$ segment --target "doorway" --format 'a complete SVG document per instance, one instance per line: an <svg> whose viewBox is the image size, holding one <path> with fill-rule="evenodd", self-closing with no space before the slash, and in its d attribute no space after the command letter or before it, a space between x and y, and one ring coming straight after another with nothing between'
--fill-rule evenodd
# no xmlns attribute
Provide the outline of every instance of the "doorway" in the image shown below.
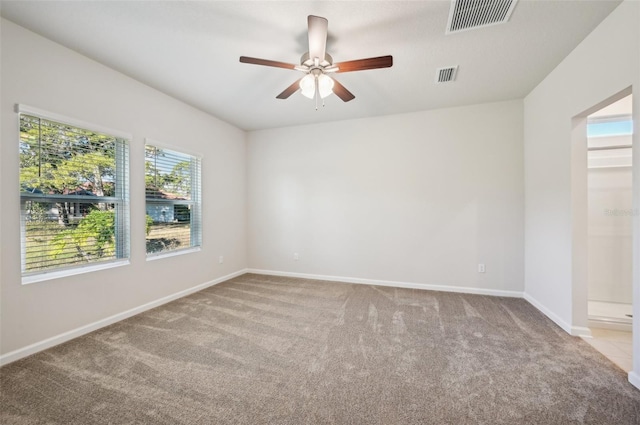
<svg viewBox="0 0 640 425"><path fill-rule="evenodd" d="M632 95L630 94L588 115L586 123L587 141L587 299L588 326L593 337L585 340L628 373L632 368L633 262L633 212L632 139L633 135L632 114Z"/></svg>
<svg viewBox="0 0 640 425"><path fill-rule="evenodd" d="M589 327L607 327L613 329L631 331L632 317L632 229L633 221L632 164L632 95L627 96L588 116L587 121L587 171L588 203L588 307Z"/></svg>

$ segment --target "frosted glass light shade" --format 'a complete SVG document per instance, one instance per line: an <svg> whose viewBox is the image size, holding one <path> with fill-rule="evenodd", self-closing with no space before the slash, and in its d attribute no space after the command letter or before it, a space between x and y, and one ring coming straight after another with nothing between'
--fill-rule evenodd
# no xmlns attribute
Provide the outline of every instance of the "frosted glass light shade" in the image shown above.
<svg viewBox="0 0 640 425"><path fill-rule="evenodd" d="M317 78L318 78L318 86L320 97L324 98L332 94L332 90L334 85L334 81L328 76L324 74L320 74Z"/></svg>
<svg viewBox="0 0 640 425"><path fill-rule="evenodd" d="M312 74L308 74L300 80L300 87L302 95L310 99L313 99L315 95L315 78Z"/></svg>

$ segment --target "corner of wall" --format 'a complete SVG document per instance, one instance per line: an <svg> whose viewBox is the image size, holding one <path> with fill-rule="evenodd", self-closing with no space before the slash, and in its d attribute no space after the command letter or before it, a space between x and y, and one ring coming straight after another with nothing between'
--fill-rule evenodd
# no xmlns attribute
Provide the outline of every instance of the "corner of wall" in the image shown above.
<svg viewBox="0 0 640 425"><path fill-rule="evenodd" d="M580 326L574 326L563 319L527 292L525 292L522 297L560 327L562 329L570 335L574 336L591 337L591 332L589 328Z"/></svg>

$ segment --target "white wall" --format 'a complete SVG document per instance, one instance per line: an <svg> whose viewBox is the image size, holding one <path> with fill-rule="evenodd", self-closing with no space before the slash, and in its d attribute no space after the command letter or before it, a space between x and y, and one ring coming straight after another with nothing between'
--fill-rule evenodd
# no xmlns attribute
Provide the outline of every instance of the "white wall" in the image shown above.
<svg viewBox="0 0 640 425"><path fill-rule="evenodd" d="M2 19L1 61L2 177L1 195L2 209L0 256L2 260L1 279L1 353L5 354L178 292L246 268L246 217L245 166L246 148L245 133L236 128L7 21ZM133 134L130 147L131 181L131 264L122 267L25 285L21 285L18 180L18 117L13 106L18 103ZM145 256L144 137L203 154L203 244L200 252L147 262ZM225 262L218 265L218 255L225 255Z"/></svg>
<svg viewBox="0 0 640 425"><path fill-rule="evenodd" d="M249 264L252 269L430 285L444 285L450 289L463 288L485 292L514 291L519 294L523 289L523 202L522 100L305 126L249 132L248 155L248 192ZM486 263L486 273L477 273L478 263ZM293 261L293 253L299 253L299 261Z"/></svg>
<svg viewBox="0 0 640 425"><path fill-rule="evenodd" d="M620 5L542 82L524 100L525 181L525 295L567 329L586 326L586 282L574 287L572 283L573 251L580 248L572 246L574 217L580 211L572 210L572 201L575 197L572 191L572 118L581 115L601 102L633 85L636 93L640 84L639 55L640 3L627 0ZM636 242L634 256L635 317L640 316L639 288L640 284L640 256ZM638 164L638 132L634 136L635 190L635 206L639 203ZM638 96L634 96L634 122L639 122ZM635 352L640 352L640 331L636 331L634 336ZM639 217L634 217L636 241L640 238ZM634 373L640 373L640 364L636 355ZM637 330L639 322L634 318Z"/></svg>

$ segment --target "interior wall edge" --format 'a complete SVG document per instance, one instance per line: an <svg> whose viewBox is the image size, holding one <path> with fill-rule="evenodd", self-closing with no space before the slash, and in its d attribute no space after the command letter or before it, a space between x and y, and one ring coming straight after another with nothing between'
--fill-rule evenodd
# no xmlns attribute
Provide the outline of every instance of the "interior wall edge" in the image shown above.
<svg viewBox="0 0 640 425"><path fill-rule="evenodd" d="M633 341L632 346L633 354L633 365L634 381L631 380L631 374L629 379L634 385L640 389L640 132L635 128L632 137L632 205L635 212L633 217L632 232L632 253L633 257L632 274L632 319ZM632 114L634 125L640 122L640 77L634 87L636 88L632 106L633 111ZM640 74L640 57L639 55L637 66L639 76ZM639 23L640 21L640 7L638 7Z"/></svg>
<svg viewBox="0 0 640 425"><path fill-rule="evenodd" d="M12 351L8 353L0 355L0 367L34 354L63 343L139 314L162 305L218 284L247 273L247 269L242 269L237 271L161 298L88 324L46 339Z"/></svg>

